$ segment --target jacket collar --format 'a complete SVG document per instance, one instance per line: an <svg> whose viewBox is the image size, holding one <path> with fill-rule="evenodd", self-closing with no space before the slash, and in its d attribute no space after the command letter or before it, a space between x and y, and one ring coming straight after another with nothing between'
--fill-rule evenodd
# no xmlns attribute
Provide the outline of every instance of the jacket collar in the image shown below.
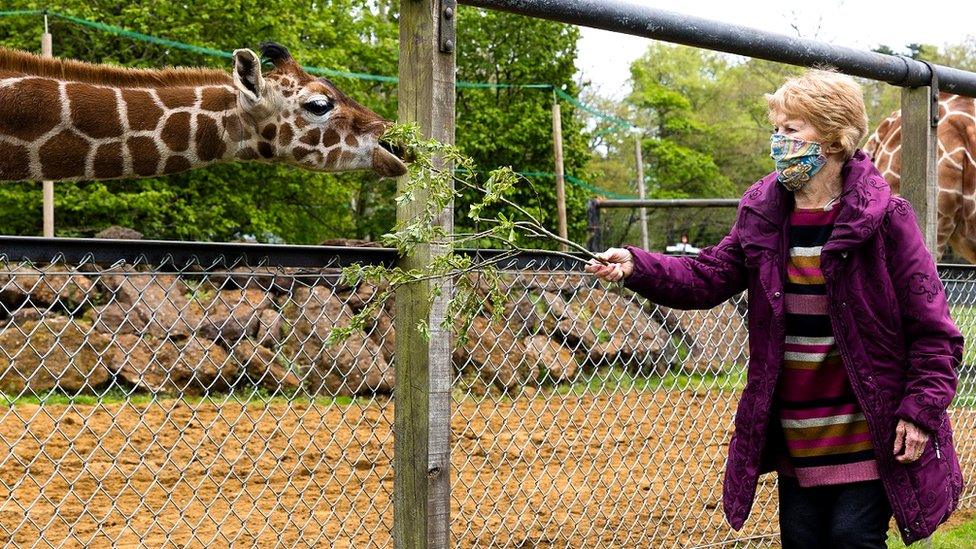
<svg viewBox="0 0 976 549"><path fill-rule="evenodd" d="M859 245L878 230L884 215L891 195L890 187L863 151L859 150L842 167L843 190L839 203L841 208L830 237L822 250L827 251L853 248ZM780 249L778 240L782 238L782 231L793 208L794 200L793 194L776 181L776 172L772 172L748 189L740 201L739 225L740 241L745 249L755 246L776 251Z"/></svg>

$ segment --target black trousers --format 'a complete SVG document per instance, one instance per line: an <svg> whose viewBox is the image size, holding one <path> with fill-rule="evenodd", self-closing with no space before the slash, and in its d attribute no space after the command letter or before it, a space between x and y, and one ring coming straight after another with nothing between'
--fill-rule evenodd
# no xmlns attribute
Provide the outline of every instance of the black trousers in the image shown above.
<svg viewBox="0 0 976 549"><path fill-rule="evenodd" d="M877 480L804 488L800 487L794 478L779 474L778 483L781 540L783 549L818 549L822 548L841 549L886 549L887 532L892 511L881 481Z"/></svg>

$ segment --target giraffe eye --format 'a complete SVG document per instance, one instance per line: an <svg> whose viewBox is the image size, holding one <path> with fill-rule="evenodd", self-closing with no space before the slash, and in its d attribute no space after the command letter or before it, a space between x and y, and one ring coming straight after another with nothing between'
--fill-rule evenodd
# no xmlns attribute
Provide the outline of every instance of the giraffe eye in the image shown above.
<svg viewBox="0 0 976 549"><path fill-rule="evenodd" d="M314 115L319 116L325 115L333 109L334 105L331 101L324 99L316 99L303 104L303 108Z"/></svg>

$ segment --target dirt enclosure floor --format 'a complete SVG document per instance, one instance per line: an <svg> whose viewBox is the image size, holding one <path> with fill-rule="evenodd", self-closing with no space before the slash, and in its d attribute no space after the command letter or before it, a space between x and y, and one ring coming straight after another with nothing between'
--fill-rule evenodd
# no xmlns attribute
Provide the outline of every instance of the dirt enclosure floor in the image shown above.
<svg viewBox="0 0 976 549"><path fill-rule="evenodd" d="M195 403L173 400L137 405L122 403L95 406L21 405L0 410L0 544L76 547L93 546L197 547L208 546L391 547L393 470L392 402L321 406L302 401L261 403ZM722 472L737 393L710 391L634 391L616 393L456 401L452 424L453 464L452 541L456 547L688 547L776 532L773 476L763 476L752 515L742 531L733 533L723 521L720 501ZM974 441L973 417L953 411L956 441ZM963 450L964 474L971 479L971 458Z"/></svg>

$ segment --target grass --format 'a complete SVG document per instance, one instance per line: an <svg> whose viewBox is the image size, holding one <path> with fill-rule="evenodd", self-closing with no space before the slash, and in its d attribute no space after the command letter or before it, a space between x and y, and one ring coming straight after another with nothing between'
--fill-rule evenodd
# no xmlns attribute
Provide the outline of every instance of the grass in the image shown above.
<svg viewBox="0 0 976 549"><path fill-rule="evenodd" d="M974 518L963 524L950 529L942 530L937 530L930 540L932 540L931 547L934 549L971 549L976 546L976 518ZM887 545L888 549L903 549L906 547L902 542L898 534L894 530L890 530L888 536ZM917 542L909 546L914 548L927 547L921 542Z"/></svg>

